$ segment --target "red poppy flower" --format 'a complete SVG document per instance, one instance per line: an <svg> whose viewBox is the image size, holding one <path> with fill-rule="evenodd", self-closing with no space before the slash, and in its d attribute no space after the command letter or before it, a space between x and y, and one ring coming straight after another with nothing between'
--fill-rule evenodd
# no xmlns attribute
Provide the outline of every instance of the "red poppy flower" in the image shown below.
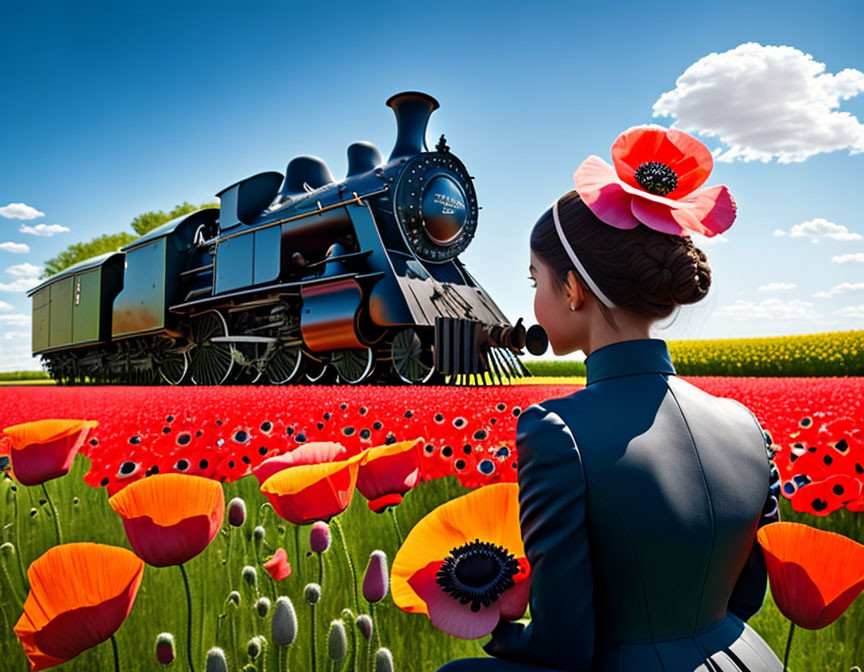
<svg viewBox="0 0 864 672"><path fill-rule="evenodd" d="M420 460L418 451L424 440L420 438L372 448L368 450L368 458L359 470L356 487L368 501L368 508L377 513L382 513L389 506L398 505L402 500L404 494L417 485L420 479Z"/></svg>
<svg viewBox="0 0 864 672"><path fill-rule="evenodd" d="M864 589L864 546L842 535L817 529L800 523L776 522L760 527L756 536L763 549L773 598L781 612L796 625L813 630L823 628L837 619Z"/></svg>
<svg viewBox="0 0 864 672"><path fill-rule="evenodd" d="M805 512L820 516L825 516L841 508L847 503L858 499L862 491L862 483L850 476L843 474L836 474L821 481L813 482L800 487L789 497L790 503L795 511Z"/></svg>
<svg viewBox="0 0 864 672"><path fill-rule="evenodd" d="M600 220L616 228L631 229L641 224L665 233L681 235L693 232L712 237L731 227L736 215L736 204L725 185L697 190L707 179L713 167L711 151L697 139L684 132L655 125L634 126L619 135L612 147L614 169L597 156L592 155L585 159L574 174L575 187L584 202Z"/></svg>
<svg viewBox="0 0 864 672"><path fill-rule="evenodd" d="M122 517L127 536L136 554L150 565L158 567L181 564L196 556L204 550L217 534L225 512L224 494L220 483L209 479L181 474L158 474L131 484L109 499L109 505Z"/></svg>
<svg viewBox="0 0 864 672"><path fill-rule="evenodd" d="M24 605L24 611L13 629L20 640L32 670L41 670L61 664L109 638L121 625L131 609L143 576L144 563L127 549L92 543L70 543L51 548L31 564L28 570L30 591Z"/></svg>
<svg viewBox="0 0 864 672"><path fill-rule="evenodd" d="M251 471L261 486L272 475L289 467L335 461L346 453L346 448L342 444L334 442L312 442L301 445L287 453L266 459Z"/></svg>
<svg viewBox="0 0 864 672"><path fill-rule="evenodd" d="M25 423L5 428L4 433L12 440L11 459L16 478L24 485L37 485L68 473L75 456L91 430L98 425L98 421L49 419Z"/></svg>
<svg viewBox="0 0 864 672"><path fill-rule="evenodd" d="M264 567L275 581L279 581L288 577L292 572L291 567L287 560L287 554L284 548L278 548L270 559L263 563Z"/></svg>
<svg viewBox="0 0 864 672"><path fill-rule="evenodd" d="M512 621L523 616L528 604L530 566L525 555L519 522L518 487L517 483L501 483L485 486L444 503L425 516L409 533L396 555L391 570L391 594L396 605L405 612L426 614L434 626L450 634L465 639L482 637L492 632L501 617Z"/></svg>
<svg viewBox="0 0 864 672"><path fill-rule="evenodd" d="M349 505L355 489L359 467L367 459L368 451L364 451L345 460L341 461L296 466L277 472L263 483L260 490L268 499L279 516L295 524L302 525L320 521L329 522L331 518L345 510Z"/></svg>

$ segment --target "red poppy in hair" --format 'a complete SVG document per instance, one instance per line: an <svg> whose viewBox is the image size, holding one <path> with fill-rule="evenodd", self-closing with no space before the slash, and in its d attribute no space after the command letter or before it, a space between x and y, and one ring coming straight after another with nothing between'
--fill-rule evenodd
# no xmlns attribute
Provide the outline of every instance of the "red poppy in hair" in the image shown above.
<svg viewBox="0 0 864 672"><path fill-rule="evenodd" d="M90 431L98 425L98 421L49 419L25 423L5 428L4 433L12 440L11 460L15 476L23 485L37 485L49 480L65 475L69 470L75 457Z"/></svg>
<svg viewBox="0 0 864 672"><path fill-rule="evenodd" d="M774 522L759 528L757 538L763 549L773 598L781 612L791 621L801 627L813 630L823 628L836 620L864 589L864 546L842 535L817 529L800 523Z"/></svg>
<svg viewBox="0 0 864 672"><path fill-rule="evenodd" d="M383 513L388 506L398 505L402 500L404 494L417 485L420 479L420 463L419 450L425 440L420 438L376 447L369 449L366 461L359 469L356 487L368 501L368 508L377 513Z"/></svg>
<svg viewBox="0 0 864 672"><path fill-rule="evenodd" d="M122 548L92 543L69 543L51 548L33 562L28 569L30 591L24 605L24 611L13 629L20 641L33 671L56 666L74 658L84 651L106 640L119 628L132 608L143 576L144 563L130 551Z"/></svg>
<svg viewBox="0 0 864 672"><path fill-rule="evenodd" d="M200 477L173 473L155 475L133 483L109 499L109 505L122 517L127 536L136 554L149 564L158 567L181 564L201 553L215 537L221 525L225 510L224 495L220 482Z"/></svg>
<svg viewBox="0 0 864 672"><path fill-rule="evenodd" d="M585 159L574 174L575 188L588 208L603 222L619 229L633 229L641 223L651 228L668 234L687 235L692 232L712 237L728 229L736 217L736 204L725 185L698 189L707 179L713 167L711 151L697 139L682 131L649 124L629 128L617 137L612 148L613 167L594 154Z"/></svg>

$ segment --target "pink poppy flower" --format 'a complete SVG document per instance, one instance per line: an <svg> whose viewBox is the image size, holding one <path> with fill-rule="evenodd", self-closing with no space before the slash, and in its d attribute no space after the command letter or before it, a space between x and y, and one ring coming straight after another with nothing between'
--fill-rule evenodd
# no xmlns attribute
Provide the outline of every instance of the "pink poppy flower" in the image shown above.
<svg viewBox="0 0 864 672"><path fill-rule="evenodd" d="M702 143L685 132L654 125L634 126L619 135L612 147L613 167L594 154L584 160L574 174L575 187L585 204L605 223L620 229L632 229L641 224L665 233L683 236L693 232L712 237L728 229L735 219L737 207L731 194L725 186L698 189L707 179L713 167L711 151Z"/></svg>
<svg viewBox="0 0 864 672"><path fill-rule="evenodd" d="M279 547L270 559L263 563L264 567L275 581L279 581L288 577L292 572L291 567L287 560L287 554L286 549Z"/></svg>

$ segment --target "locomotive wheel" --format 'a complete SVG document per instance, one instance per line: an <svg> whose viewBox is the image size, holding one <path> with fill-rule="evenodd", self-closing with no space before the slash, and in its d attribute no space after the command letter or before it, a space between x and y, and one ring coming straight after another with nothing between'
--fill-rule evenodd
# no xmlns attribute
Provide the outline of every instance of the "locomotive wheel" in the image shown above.
<svg viewBox="0 0 864 672"><path fill-rule="evenodd" d="M338 374L338 381L352 385L360 384L370 376L374 367L374 351L370 348L362 348L360 349L347 349L334 352L331 359L331 364Z"/></svg>
<svg viewBox="0 0 864 672"><path fill-rule="evenodd" d="M258 383L262 378L272 385L279 385L288 384L297 380L303 371L306 358L298 346L291 348L278 348L267 361L262 372L252 381Z"/></svg>
<svg viewBox="0 0 864 672"><path fill-rule="evenodd" d="M305 364L304 368L306 380L311 383L316 383L323 382L326 376L332 372L328 362L322 359L320 360L304 354Z"/></svg>
<svg viewBox="0 0 864 672"><path fill-rule="evenodd" d="M159 374L164 382L169 385L177 385L181 383L187 374L189 367L189 360L185 352L180 353L167 353L158 365Z"/></svg>
<svg viewBox="0 0 864 672"><path fill-rule="evenodd" d="M190 339L194 346L191 352L190 372L192 382L197 385L222 385L228 380L234 365L234 360L230 343L220 342L213 342L209 339L218 336L228 336L228 326L223 316L216 310L209 310L192 318L190 328Z"/></svg>
<svg viewBox="0 0 864 672"><path fill-rule="evenodd" d="M410 384L424 384L428 382L435 372L432 362L432 355L431 350L425 349L421 339L415 330L409 327L399 331L393 340L391 348L391 357L393 372L404 382Z"/></svg>

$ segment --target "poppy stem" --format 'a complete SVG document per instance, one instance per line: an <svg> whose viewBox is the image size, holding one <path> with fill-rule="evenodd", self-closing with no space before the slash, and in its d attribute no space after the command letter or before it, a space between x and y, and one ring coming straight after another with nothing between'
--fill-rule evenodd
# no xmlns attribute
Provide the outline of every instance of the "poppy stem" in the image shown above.
<svg viewBox="0 0 864 672"><path fill-rule="evenodd" d="M17 487L13 491L14 513L15 543L16 549L17 561L25 592L29 592L30 587L27 575L24 569L21 550L22 550L20 539L20 529L18 513L18 496Z"/></svg>
<svg viewBox="0 0 864 672"><path fill-rule="evenodd" d="M48 493L45 483L42 481L41 486L42 490L48 504L53 514L57 537L58 545L62 545L62 535L60 522L57 510L54 505Z"/></svg>
<svg viewBox="0 0 864 672"><path fill-rule="evenodd" d="M783 672L786 672L791 645L793 633L794 631L795 623L790 621L790 626L789 635L787 641L786 649L784 659L784 663Z"/></svg>
<svg viewBox="0 0 864 672"><path fill-rule="evenodd" d="M404 539L400 531L396 515L396 506L388 506L387 509L393 523L397 538L399 547L402 547Z"/></svg>
<svg viewBox="0 0 864 672"><path fill-rule="evenodd" d="M315 603L310 604L311 612L311 642L312 664L312 672L316 672L316 644L315 621Z"/></svg>
<svg viewBox="0 0 864 672"><path fill-rule="evenodd" d="M295 543L296 567L300 570L300 546L299 537L300 525L293 525L294 537Z"/></svg>
<svg viewBox="0 0 864 672"><path fill-rule="evenodd" d="M374 668L373 647L373 636L377 633L378 625L374 618L374 603L369 603L369 611L370 619L372 622L372 632L367 643L367 668L368 672L373 672Z"/></svg>
<svg viewBox="0 0 864 672"><path fill-rule="evenodd" d="M352 561L343 529L337 517L332 518L332 525L338 533L352 577L352 584L354 596L354 608L359 614L359 600L357 588L357 579L354 564Z"/></svg>
<svg viewBox="0 0 864 672"><path fill-rule="evenodd" d="M183 579L186 593L187 601L187 658L189 666L191 672L194 672L194 670L191 641L192 643L192 606L191 593L188 578L183 564L182 563L177 566L179 566Z"/></svg>
<svg viewBox="0 0 864 672"><path fill-rule="evenodd" d="M318 580L318 585L323 586L323 553L317 553L319 563Z"/></svg>
<svg viewBox="0 0 864 672"><path fill-rule="evenodd" d="M19 595L17 589L15 585L12 581L5 563L1 557L0 559L0 565L2 565L4 575L9 585L9 593L15 600L17 602L23 605L23 600ZM17 548L13 551L17 554Z"/></svg>
<svg viewBox="0 0 864 672"><path fill-rule="evenodd" d="M114 634L112 634L110 638L112 644L114 660L115 672L120 672L119 658L118 649L116 641Z"/></svg>

